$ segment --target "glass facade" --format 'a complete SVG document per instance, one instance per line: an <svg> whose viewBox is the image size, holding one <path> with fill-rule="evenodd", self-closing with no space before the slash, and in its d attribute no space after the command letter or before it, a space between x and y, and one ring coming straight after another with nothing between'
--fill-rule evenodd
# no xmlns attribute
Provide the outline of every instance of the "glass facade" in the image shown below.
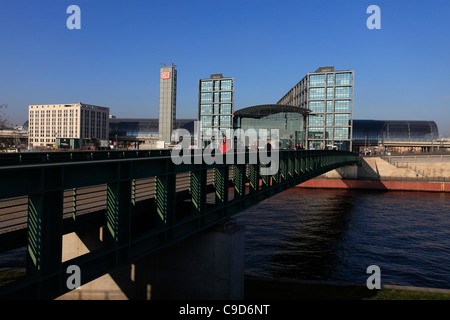
<svg viewBox="0 0 450 320"><path fill-rule="evenodd" d="M251 142L260 137L256 136L260 129L266 129L269 141L277 138L270 136L270 129L277 129L278 133L279 149L292 149L298 144L304 146L305 142L305 137L304 133L307 111L303 108L292 108L291 106L273 105L263 105L246 108L236 111L234 117L234 129L240 129L249 134L243 141L245 140L245 146L249 148L255 147ZM252 132L257 134L251 135Z"/></svg>
<svg viewBox="0 0 450 320"><path fill-rule="evenodd" d="M396 141L397 142L412 142L417 141L422 142L436 140L439 136L438 127L434 121L416 121L374 120L354 120L353 125L353 144L360 146L376 146L388 142Z"/></svg>
<svg viewBox="0 0 450 320"><path fill-rule="evenodd" d="M322 67L314 72L308 74L281 99L278 103L308 108L311 112L306 126L307 146L314 149L321 149L337 147L341 150L352 150L351 142L352 132L353 87L353 71L335 71L333 67Z"/></svg>
<svg viewBox="0 0 450 320"><path fill-rule="evenodd" d="M226 133L227 130L232 128L234 91L234 78L225 78L220 74L212 74L210 79L203 79L199 81L199 109L198 118L201 123L202 139L205 140L214 140L219 141L220 137L214 137L212 135L216 134L222 135ZM208 133L208 131L212 132L211 136Z"/></svg>
<svg viewBox="0 0 450 320"><path fill-rule="evenodd" d="M334 72L334 67L333 70L322 70L327 71L319 74L315 73L309 74L309 96L308 107L312 112L309 117L307 127L308 135L308 144L309 148L317 149L332 148L336 147L341 150L351 150L352 112L353 89L352 85L353 81L353 72Z"/></svg>

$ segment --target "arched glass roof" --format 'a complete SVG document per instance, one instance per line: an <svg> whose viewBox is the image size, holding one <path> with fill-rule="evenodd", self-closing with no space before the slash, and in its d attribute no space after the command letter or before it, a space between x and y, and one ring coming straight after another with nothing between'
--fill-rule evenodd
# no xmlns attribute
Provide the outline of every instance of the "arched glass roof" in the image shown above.
<svg viewBox="0 0 450 320"><path fill-rule="evenodd" d="M305 115L309 114L311 111L308 109L296 106L285 105L277 104L267 104L263 105L258 105L245 108L238 110L234 112L234 116L237 117L260 118L274 114L281 113L299 113Z"/></svg>

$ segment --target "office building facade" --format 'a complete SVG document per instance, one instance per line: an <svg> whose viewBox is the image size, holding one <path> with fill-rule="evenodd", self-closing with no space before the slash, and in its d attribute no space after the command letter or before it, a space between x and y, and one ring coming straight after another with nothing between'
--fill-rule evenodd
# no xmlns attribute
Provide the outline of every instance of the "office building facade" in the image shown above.
<svg viewBox="0 0 450 320"><path fill-rule="evenodd" d="M109 140L109 108L85 104L81 103L67 104L33 105L29 105L28 120L28 142L30 147L49 147L58 148L62 147L74 149L88 145L93 145L94 142Z"/></svg>
<svg viewBox="0 0 450 320"><path fill-rule="evenodd" d="M306 136L307 142L306 146L310 149L315 149L336 148L340 150L352 150L352 136L354 71L347 70L343 71L336 71L332 67L321 67L314 72L309 73L292 88L283 98L279 100L278 104L297 106L311 110L306 126Z"/></svg>
<svg viewBox="0 0 450 320"><path fill-rule="evenodd" d="M160 69L160 82L159 105L159 141L163 141L166 143L170 143L172 139L172 133L175 127L176 117L176 102L177 80L177 71L174 65L169 66L165 66Z"/></svg>
<svg viewBox="0 0 450 320"><path fill-rule="evenodd" d="M212 74L210 78L199 80L199 94L198 119L201 124L201 129L200 133L202 141L207 144L212 141L217 141L222 140L223 135L226 135L227 131L231 130L233 126L234 94L234 78L225 77L221 74Z"/></svg>

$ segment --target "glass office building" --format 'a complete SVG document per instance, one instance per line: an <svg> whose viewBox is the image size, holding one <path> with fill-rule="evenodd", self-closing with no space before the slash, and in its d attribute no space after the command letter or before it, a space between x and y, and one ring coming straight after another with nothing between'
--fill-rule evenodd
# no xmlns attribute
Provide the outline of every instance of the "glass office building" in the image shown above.
<svg viewBox="0 0 450 320"><path fill-rule="evenodd" d="M246 133L246 137L238 137L238 141L240 141L248 148L253 148L257 147L253 142L260 139L259 132L260 129L266 129L268 140L278 139L278 145L279 149L293 149L297 144L304 146L305 142L305 129L306 121L309 111L304 108L285 105L273 104L268 105L259 105L246 108L235 111L234 116L234 129L241 129ZM278 136L271 136L271 129L278 129Z"/></svg>
<svg viewBox="0 0 450 320"><path fill-rule="evenodd" d="M203 142L210 143L207 141L217 141L221 140L223 135L226 135L227 130L232 129L233 123L234 88L234 79L225 77L221 74L212 74L211 78L199 80L199 94L198 119L201 123L201 133Z"/></svg>
<svg viewBox="0 0 450 320"><path fill-rule="evenodd" d="M352 150L352 120L354 72L349 70L345 71L335 71L333 67L321 67L314 72L309 73L288 92L278 103L279 104L296 106L311 110L306 126L306 146L310 149L329 149L336 148L340 150Z"/></svg>

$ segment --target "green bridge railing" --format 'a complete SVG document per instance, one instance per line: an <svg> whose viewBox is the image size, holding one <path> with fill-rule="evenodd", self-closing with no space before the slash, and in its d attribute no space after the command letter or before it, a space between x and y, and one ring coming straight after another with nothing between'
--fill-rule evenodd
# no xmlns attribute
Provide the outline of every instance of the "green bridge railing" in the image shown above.
<svg viewBox="0 0 450 320"><path fill-rule="evenodd" d="M358 162L358 154L342 151L279 151L279 170L271 176L260 174L261 162L258 154L256 163L250 163L252 153L245 152L245 163L238 163L238 154L234 154L234 164L216 164L208 165L203 161L196 165L193 156L190 164L175 165L167 151L112 151L21 154L0 158L0 252L21 246L27 246L26 277L20 281L0 287L0 297L20 299L52 299L69 291L66 285L67 275L66 270L71 265L77 265L81 271L81 284L91 281L120 265L129 263L223 221L253 205L280 192L333 169ZM67 261L62 261L62 241L65 234L101 226L105 228L103 247Z"/></svg>

